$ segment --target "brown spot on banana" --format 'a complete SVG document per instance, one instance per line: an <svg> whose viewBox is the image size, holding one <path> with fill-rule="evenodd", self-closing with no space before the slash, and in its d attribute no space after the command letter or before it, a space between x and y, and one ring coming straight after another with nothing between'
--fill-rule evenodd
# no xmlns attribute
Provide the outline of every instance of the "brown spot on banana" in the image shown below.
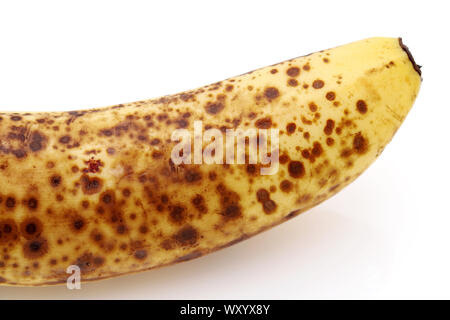
<svg viewBox="0 0 450 320"><path fill-rule="evenodd" d="M236 243L289 219L327 199L348 184L370 165L392 137L411 107L420 87L421 78L409 52L397 38L371 38L329 50L325 61L322 53L297 58L201 88L162 98L82 111L44 113L3 113L0 129L0 239L0 285L45 285L65 282L68 276L64 271L70 265L80 266L82 281L96 280L150 269L189 260ZM231 128L272 131L279 128L279 148L272 153L280 160L276 175L262 175L260 171L266 164L249 162L248 148L244 153L245 164L174 163L170 155L177 143L170 138L176 128L193 132L197 120L204 120L204 128L216 129L222 133ZM194 156L195 148L183 150L183 156ZM206 151L209 141L203 139L199 150ZM268 135L254 141L269 142Z"/></svg>

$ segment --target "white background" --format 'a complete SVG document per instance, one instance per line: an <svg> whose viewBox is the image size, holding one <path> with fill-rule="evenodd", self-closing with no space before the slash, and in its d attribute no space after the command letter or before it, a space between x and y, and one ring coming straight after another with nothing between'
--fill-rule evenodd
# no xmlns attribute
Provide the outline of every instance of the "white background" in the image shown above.
<svg viewBox="0 0 450 320"><path fill-rule="evenodd" d="M82 284L82 290L70 291L64 287L24 288L0 287L0 299L28 298L33 299L59 298L166 299L266 298L271 299L334 298L450 298L450 268L449 149L450 127L449 44L447 35L450 25L445 1L254 1L126 1L0 1L0 110L68 110L103 106L155 97L201 86L287 59L372 36L402 36L419 64L423 65L423 84L416 103L400 130L380 158L355 182L331 199L297 218L242 243L193 261L144 273L93 283Z"/></svg>

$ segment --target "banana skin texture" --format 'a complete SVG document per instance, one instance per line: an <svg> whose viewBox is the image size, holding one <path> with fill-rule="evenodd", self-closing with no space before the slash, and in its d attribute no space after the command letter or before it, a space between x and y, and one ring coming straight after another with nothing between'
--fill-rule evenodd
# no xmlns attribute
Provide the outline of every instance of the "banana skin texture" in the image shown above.
<svg viewBox="0 0 450 320"><path fill-rule="evenodd" d="M263 68L194 90L150 100L74 112L0 113L0 285L32 286L65 283L68 277L65 269L72 264L81 267L81 281L96 280L150 269L192 259L236 243L293 217L329 198L354 180L378 157L399 127L412 106L421 84L420 70L399 38L370 38ZM171 151L177 142L170 141L173 130L182 127L192 132L194 120L202 120L205 128L252 128L279 129L279 171L272 175L261 175L258 164L174 164L170 159Z"/></svg>

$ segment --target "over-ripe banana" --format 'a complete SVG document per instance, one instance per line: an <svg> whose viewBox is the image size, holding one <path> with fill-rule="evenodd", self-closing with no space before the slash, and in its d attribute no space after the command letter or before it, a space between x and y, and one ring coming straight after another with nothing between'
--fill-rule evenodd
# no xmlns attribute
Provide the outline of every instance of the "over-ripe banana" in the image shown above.
<svg viewBox="0 0 450 320"><path fill-rule="evenodd" d="M66 268L72 264L80 267L82 280L95 280L149 269L192 259L238 242L293 217L330 197L359 176L382 151L402 122L413 104L421 83L420 71L406 47L396 38L372 38L287 61L194 90L156 99L112 106L107 108L69 112L39 113L0 113L0 283L4 285L45 285L66 282ZM261 164L175 164L170 155L177 142L170 139L175 128L193 131L195 119L203 122L204 130L215 127L223 132L228 128L280 129L279 148L273 152L279 157L279 170L274 175L261 175Z"/></svg>

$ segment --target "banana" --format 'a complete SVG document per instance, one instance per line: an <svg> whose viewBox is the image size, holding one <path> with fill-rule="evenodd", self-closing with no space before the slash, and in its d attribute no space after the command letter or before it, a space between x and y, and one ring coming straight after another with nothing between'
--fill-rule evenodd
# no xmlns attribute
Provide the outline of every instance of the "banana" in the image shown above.
<svg viewBox="0 0 450 320"><path fill-rule="evenodd" d="M66 269L73 265L80 267L82 281L101 279L146 270L192 259L236 243L291 218L329 198L354 180L379 156L408 113L417 95L421 82L420 70L406 47L396 38L370 38L263 68L197 89L155 99L95 109L68 112L0 113L0 284L30 286L65 283L68 276ZM228 129L279 130L279 144L267 154L278 158L278 166L272 174L260 174L267 164L245 162L238 164L174 163L171 153L180 142L171 138L176 129L193 132L195 121L202 121L204 130L214 128L224 133ZM207 141L202 141L200 149L207 147Z"/></svg>

